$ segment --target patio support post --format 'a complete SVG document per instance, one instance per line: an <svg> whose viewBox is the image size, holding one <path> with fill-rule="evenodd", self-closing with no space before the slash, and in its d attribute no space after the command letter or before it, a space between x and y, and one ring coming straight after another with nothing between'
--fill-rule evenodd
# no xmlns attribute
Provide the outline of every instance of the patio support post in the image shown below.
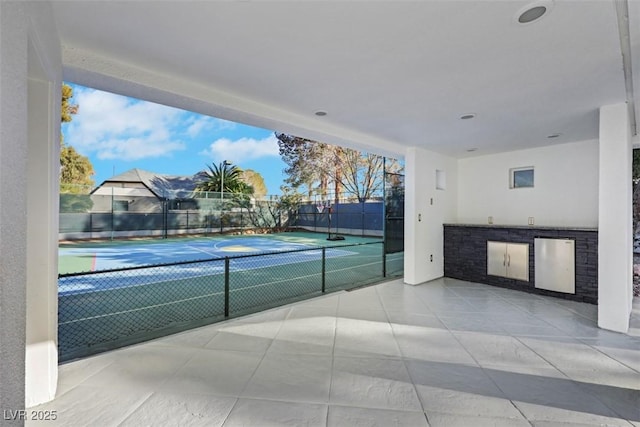
<svg viewBox="0 0 640 427"><path fill-rule="evenodd" d="M624 333L628 331L632 302L633 237L632 222L632 150L629 114L627 103L600 107L599 154L599 216L598 239L598 325L602 328Z"/></svg>
<svg viewBox="0 0 640 427"><path fill-rule="evenodd" d="M26 322L26 237L27 139L27 31L24 4L16 2L0 2L0 117L0 196L3 202L0 206L0 277L0 367L0 409L19 411L25 408L25 344ZM23 425L19 420L6 420L7 425Z"/></svg>
<svg viewBox="0 0 640 427"><path fill-rule="evenodd" d="M0 323L0 408L9 414L54 399L57 383L57 264L60 120L60 87L62 80L61 51L50 4L42 2L0 2L0 133L0 198L8 203L0 203ZM2 425L22 425L24 420L3 418Z"/></svg>

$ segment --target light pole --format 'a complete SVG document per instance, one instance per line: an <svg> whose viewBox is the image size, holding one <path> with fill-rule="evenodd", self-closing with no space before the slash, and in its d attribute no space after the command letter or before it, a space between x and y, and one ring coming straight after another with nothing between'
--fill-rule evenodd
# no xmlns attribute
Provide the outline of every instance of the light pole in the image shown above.
<svg viewBox="0 0 640 427"><path fill-rule="evenodd" d="M222 234L223 228L223 213L224 205L223 207L224 199L224 177L227 165L228 166L232 164L226 160L222 161L222 166L220 170L221 180L221 198L220 196L221 204L220 226L220 231Z"/></svg>

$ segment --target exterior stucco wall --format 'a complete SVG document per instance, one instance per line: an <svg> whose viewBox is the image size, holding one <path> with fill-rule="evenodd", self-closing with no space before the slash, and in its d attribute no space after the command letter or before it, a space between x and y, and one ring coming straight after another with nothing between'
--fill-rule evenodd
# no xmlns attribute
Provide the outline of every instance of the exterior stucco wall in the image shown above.
<svg viewBox="0 0 640 427"><path fill-rule="evenodd" d="M57 312L57 197L59 173L59 136L60 88L62 74L60 46L50 4L42 2L17 2L0 2L0 367L0 408L3 412L2 425L21 425L24 421L15 416L17 410L53 399L57 378L56 326Z"/></svg>
<svg viewBox="0 0 640 427"><path fill-rule="evenodd" d="M26 320L26 240L27 228L25 219L27 207L26 196L27 146L27 35L28 31L25 5L17 2L0 2L0 278L0 410L18 410L25 407L25 342ZM21 425L20 420L2 420L9 425Z"/></svg>

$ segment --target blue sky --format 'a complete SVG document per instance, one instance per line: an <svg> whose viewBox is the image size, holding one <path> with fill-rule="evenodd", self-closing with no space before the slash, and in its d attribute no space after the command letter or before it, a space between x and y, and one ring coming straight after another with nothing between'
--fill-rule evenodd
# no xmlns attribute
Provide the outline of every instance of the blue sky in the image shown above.
<svg viewBox="0 0 640 427"><path fill-rule="evenodd" d="M176 175L192 175L212 164L227 160L243 169L254 169L263 176L269 194L279 194L284 177L283 170L286 166L279 156L277 141L272 130L262 129L122 96L69 83L74 89L73 103L79 105L79 110L71 122L61 124L65 142L90 159L96 173L93 177L96 186L112 176L133 168L137 168L163 174Z"/></svg>

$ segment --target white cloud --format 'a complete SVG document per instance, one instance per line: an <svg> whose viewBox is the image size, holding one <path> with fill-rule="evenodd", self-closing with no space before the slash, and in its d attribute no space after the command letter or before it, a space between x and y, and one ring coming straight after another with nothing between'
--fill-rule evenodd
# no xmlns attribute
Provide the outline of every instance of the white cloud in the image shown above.
<svg viewBox="0 0 640 427"><path fill-rule="evenodd" d="M263 139L243 138L235 140L224 138L219 139L210 144L209 148L199 153L211 158L215 161L220 162L224 160L228 160L235 164L264 157L275 157L279 156L279 150L276 137L273 134Z"/></svg>
<svg viewBox="0 0 640 427"><path fill-rule="evenodd" d="M84 153L95 153L98 158L107 159L135 160L145 158L167 156L175 151L184 150L187 145L176 136L175 126L187 112L157 104L133 100L117 95L92 89L76 87L74 93L74 100L79 106L79 111L65 131L66 141Z"/></svg>
<svg viewBox="0 0 640 427"><path fill-rule="evenodd" d="M186 132L191 138L195 137L204 132L208 132L233 129L237 126L234 122L207 116L198 117L194 116L187 123L188 126Z"/></svg>

